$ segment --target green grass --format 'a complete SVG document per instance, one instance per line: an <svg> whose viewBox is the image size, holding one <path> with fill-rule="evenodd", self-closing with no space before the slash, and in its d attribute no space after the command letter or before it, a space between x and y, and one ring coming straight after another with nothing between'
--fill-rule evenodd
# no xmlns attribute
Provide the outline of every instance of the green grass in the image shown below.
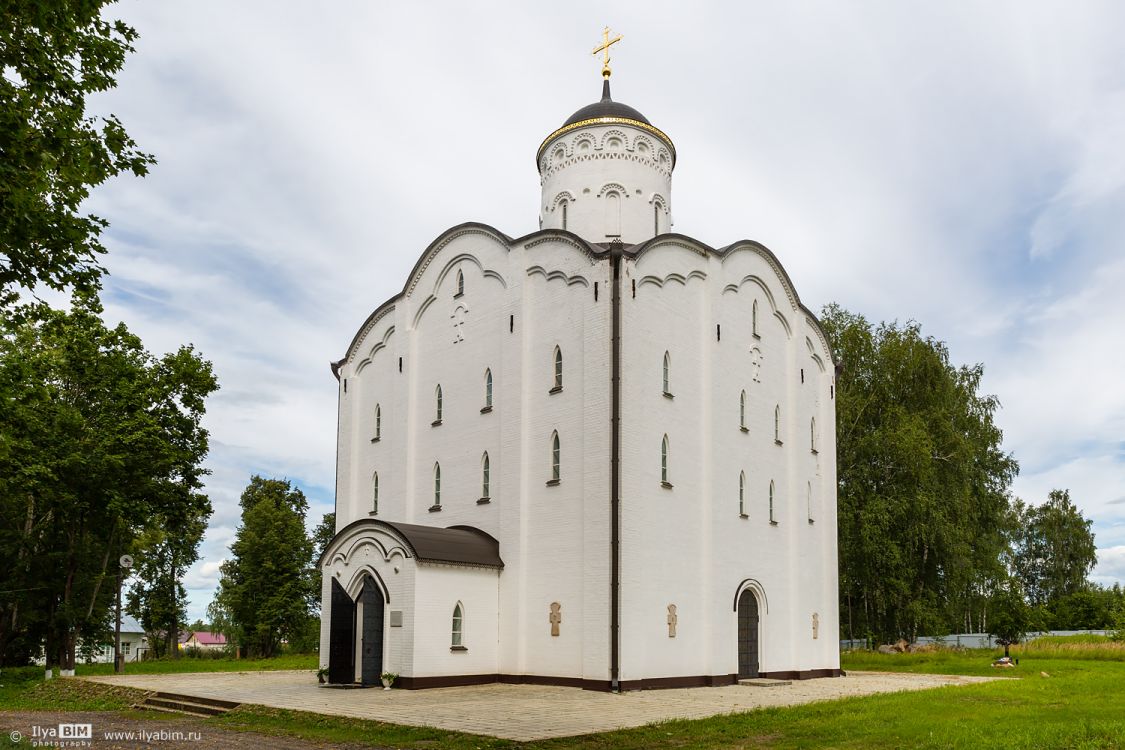
<svg viewBox="0 0 1125 750"><path fill-rule="evenodd" d="M212 726L356 746L466 750L473 748L532 748L546 750L637 750L657 747L686 748L826 747L845 748L1122 748L1125 740L1125 657L1094 657L1070 646L1082 645L1066 642L1048 647L1068 646L1066 659L1023 646L1019 668L998 671L989 666L996 650L892 655L853 653L844 655L844 669L973 674L1014 678L978 685L879 695L688 721L676 721L610 733L524 744L460 733L260 707L246 706L207 722ZM109 710L128 702L123 695L97 692L115 688L91 684L74 696L64 680L55 680L35 688L24 687L24 696L46 708L60 707ZM17 708L8 701L8 687L0 689L0 706ZM1113 651L1093 642L1085 650Z"/></svg>
<svg viewBox="0 0 1125 750"><path fill-rule="evenodd" d="M294 654L264 659L195 659L189 658L153 660L126 663L124 670L126 674L149 674L203 672L227 672L271 670L315 670L319 667L317 654ZM75 671L79 676L90 675L113 675L113 664L96 664L86 665L78 664Z"/></svg>
<svg viewBox="0 0 1125 750"><path fill-rule="evenodd" d="M23 667L19 668L6 668L0 671L0 707L4 710L98 711L118 711L127 709L142 697L144 693L130 688L98 684L66 678L58 678L47 681L43 680L44 670L40 667Z"/></svg>

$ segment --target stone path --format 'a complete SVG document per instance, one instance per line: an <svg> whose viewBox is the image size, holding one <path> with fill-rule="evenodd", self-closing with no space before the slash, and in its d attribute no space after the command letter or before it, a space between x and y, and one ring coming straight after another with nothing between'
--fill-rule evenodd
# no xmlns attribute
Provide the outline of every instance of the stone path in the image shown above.
<svg viewBox="0 0 1125 750"><path fill-rule="evenodd" d="M615 694L560 687L498 684L412 691L372 689L340 690L319 687L312 671L264 671L256 672L105 676L84 679L131 687L416 726L425 726L523 741L601 732L680 718L694 719L747 710L887 692L965 685L989 681L998 678L902 673L849 672L848 677L795 681L790 685L767 687L740 686L642 691Z"/></svg>

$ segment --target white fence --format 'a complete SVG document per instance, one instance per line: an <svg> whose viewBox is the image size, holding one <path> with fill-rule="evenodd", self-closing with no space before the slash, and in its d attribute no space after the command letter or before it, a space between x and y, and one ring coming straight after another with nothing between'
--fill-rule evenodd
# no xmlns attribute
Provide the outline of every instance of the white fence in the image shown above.
<svg viewBox="0 0 1125 750"><path fill-rule="evenodd" d="M997 644L994 637L985 633L965 633L940 636L921 636L916 639L916 643L923 644L936 644L951 647L958 647L976 649L996 648ZM1026 642L1040 636L1109 635L1107 630L1056 630L1030 633L1024 638ZM849 640L845 639L840 642L842 650L868 649L869 644L863 640Z"/></svg>

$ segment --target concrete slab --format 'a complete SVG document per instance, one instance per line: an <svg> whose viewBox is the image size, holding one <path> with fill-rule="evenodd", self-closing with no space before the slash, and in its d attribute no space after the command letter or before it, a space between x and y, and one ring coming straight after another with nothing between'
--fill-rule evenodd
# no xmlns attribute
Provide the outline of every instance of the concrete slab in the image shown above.
<svg viewBox="0 0 1125 750"><path fill-rule="evenodd" d="M398 690L321 690L312 671L249 672L103 676L84 679L157 691L416 726L424 726L525 741L609 731L679 718L696 719L722 714L869 694L972 684L1002 678L898 673L851 672L845 677L798 681L766 690L748 690L738 685L708 688L638 691L616 694L547 686L498 684L414 691Z"/></svg>

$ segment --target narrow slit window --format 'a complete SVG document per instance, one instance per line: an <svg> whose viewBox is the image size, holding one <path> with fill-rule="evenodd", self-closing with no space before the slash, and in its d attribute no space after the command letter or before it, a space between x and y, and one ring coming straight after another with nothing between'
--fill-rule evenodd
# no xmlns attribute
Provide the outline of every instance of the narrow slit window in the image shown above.
<svg viewBox="0 0 1125 750"><path fill-rule="evenodd" d="M772 525L777 523L775 515L775 485L772 479L769 486L768 506L769 514L769 520Z"/></svg>
<svg viewBox="0 0 1125 750"><path fill-rule="evenodd" d="M377 404L375 408L374 417L375 424L374 427L374 434L373 436L375 440L381 440L381 406Z"/></svg>
<svg viewBox="0 0 1125 750"><path fill-rule="evenodd" d="M561 450L560 439L556 430L552 435L551 442L551 468L550 477L551 481L556 482L560 481L561 477Z"/></svg>
<svg viewBox="0 0 1125 750"><path fill-rule="evenodd" d="M459 601L455 606L452 617L451 638L451 646L456 647L463 647L463 610Z"/></svg>
<svg viewBox="0 0 1125 750"><path fill-rule="evenodd" d="M372 503L372 514L377 514L379 509L379 476L377 472L373 476Z"/></svg>
<svg viewBox="0 0 1125 750"><path fill-rule="evenodd" d="M775 442L781 443L780 432L781 417L780 414L780 405L775 406L774 423L774 428Z"/></svg>
<svg viewBox="0 0 1125 750"><path fill-rule="evenodd" d="M654 236L659 234L659 218L660 208L659 204L654 204L653 224L653 228Z"/></svg>
<svg viewBox="0 0 1125 750"><path fill-rule="evenodd" d="M807 516L810 523L814 522L813 497L813 492L811 482L809 482L807 486Z"/></svg>
<svg viewBox="0 0 1125 750"><path fill-rule="evenodd" d="M487 499L490 497L490 461L488 453L484 452L482 460L482 490L481 499Z"/></svg>
<svg viewBox="0 0 1125 750"><path fill-rule="evenodd" d="M669 437L665 434L662 439L661 448L661 481L665 484L669 484Z"/></svg>
<svg viewBox="0 0 1125 750"><path fill-rule="evenodd" d="M562 229L565 230L568 228L568 201L564 200L561 204L562 224Z"/></svg>
<svg viewBox="0 0 1125 750"><path fill-rule="evenodd" d="M810 449L813 453L817 453L817 446L816 423L815 416L810 421Z"/></svg>
<svg viewBox="0 0 1125 750"><path fill-rule="evenodd" d="M663 358L662 375L663 392L666 394L670 393L670 354L666 351Z"/></svg>
<svg viewBox="0 0 1125 750"><path fill-rule="evenodd" d="M440 384L436 386L435 393L435 423L441 423L443 416L443 394Z"/></svg>
<svg viewBox="0 0 1125 750"><path fill-rule="evenodd" d="M739 478L738 495L738 504L740 516L746 516L745 499L745 487L746 481L745 472L740 472Z"/></svg>
<svg viewBox="0 0 1125 750"><path fill-rule="evenodd" d="M434 501L433 505L436 507L440 507L441 503L441 470L440 463L435 463L434 468Z"/></svg>
<svg viewBox="0 0 1125 750"><path fill-rule="evenodd" d="M747 430L746 413L746 406L747 398L746 391L742 390L740 395L739 414L739 423L742 430Z"/></svg>
<svg viewBox="0 0 1125 750"><path fill-rule="evenodd" d="M554 352L553 360L554 362L554 367L553 388L559 389L562 388L563 382L563 359L560 347L556 346Z"/></svg>
<svg viewBox="0 0 1125 750"><path fill-rule="evenodd" d="M462 271L458 270L456 279L457 283L457 289L456 296L460 296L464 294L464 276Z"/></svg>
<svg viewBox="0 0 1125 750"><path fill-rule="evenodd" d="M755 299L752 304L752 333L755 337L759 335L758 324L758 303Z"/></svg>
<svg viewBox="0 0 1125 750"><path fill-rule="evenodd" d="M485 379L485 402L484 404L485 408L491 408L493 405L493 378L490 368L486 368Z"/></svg>

